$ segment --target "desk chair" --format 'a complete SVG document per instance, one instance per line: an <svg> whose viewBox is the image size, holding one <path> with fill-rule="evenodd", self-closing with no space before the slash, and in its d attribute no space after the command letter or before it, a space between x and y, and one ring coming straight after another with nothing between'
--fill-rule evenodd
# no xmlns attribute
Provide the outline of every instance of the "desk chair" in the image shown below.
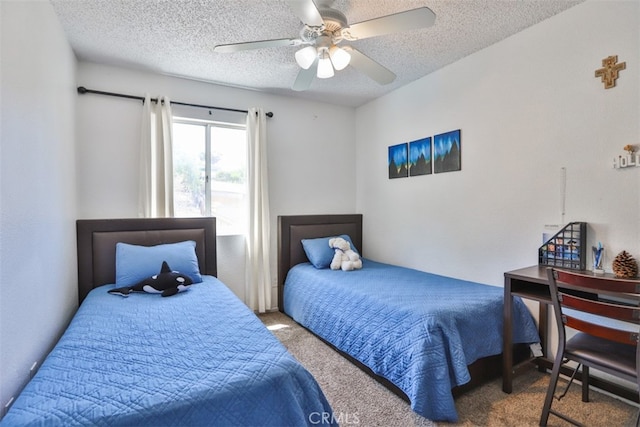
<svg viewBox="0 0 640 427"><path fill-rule="evenodd" d="M550 413L575 425L581 425L579 422L551 408L560 372L561 366L571 360L579 364L559 400L565 395L572 383L578 371L582 365L582 402L589 402L589 367L599 370L634 383L638 386L638 368L640 364L640 347L638 343L640 319L640 282L636 280L619 279L608 277L586 275L568 271L549 268L548 274L552 303L558 329L558 346L539 426L546 426ZM577 334L567 340L565 326L577 330ZM620 297L632 304L618 302ZM619 297L614 301L610 297Z"/></svg>

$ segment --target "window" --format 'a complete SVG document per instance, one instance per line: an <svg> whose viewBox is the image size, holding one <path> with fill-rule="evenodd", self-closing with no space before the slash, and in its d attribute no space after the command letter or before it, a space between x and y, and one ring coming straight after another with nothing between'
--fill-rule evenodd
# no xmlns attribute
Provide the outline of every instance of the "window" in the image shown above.
<svg viewBox="0 0 640 427"><path fill-rule="evenodd" d="M246 230L247 216L247 145L245 125L174 117L173 134L174 188L175 217L216 216L217 233L223 235L244 234Z"/></svg>

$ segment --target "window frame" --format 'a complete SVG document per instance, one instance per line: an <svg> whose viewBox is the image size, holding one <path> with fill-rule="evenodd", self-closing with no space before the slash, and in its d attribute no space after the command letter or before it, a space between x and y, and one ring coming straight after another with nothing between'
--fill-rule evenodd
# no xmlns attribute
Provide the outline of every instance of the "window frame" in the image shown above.
<svg viewBox="0 0 640 427"><path fill-rule="evenodd" d="M203 126L205 129L205 148L204 152L205 160L204 194L205 200L205 210L203 217L212 216L212 197L211 178L212 172L211 167L212 139L211 134L212 128L221 128L239 130L244 131L246 136L247 128L246 124L203 119L197 118L186 117L182 115L179 116L173 115L173 124L192 125ZM248 158L245 164L246 178L248 180ZM233 235L244 234L242 233L232 233L224 235ZM244 185L248 185L247 181ZM176 144L174 139L173 144ZM248 146L245 148L248 150Z"/></svg>

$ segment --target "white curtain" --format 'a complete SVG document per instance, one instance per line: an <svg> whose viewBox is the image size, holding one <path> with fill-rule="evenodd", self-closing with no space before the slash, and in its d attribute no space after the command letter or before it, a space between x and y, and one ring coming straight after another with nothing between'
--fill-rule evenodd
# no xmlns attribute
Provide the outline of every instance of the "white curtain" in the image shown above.
<svg viewBox="0 0 640 427"><path fill-rule="evenodd" d="M264 111L258 108L251 108L247 113L248 163L248 182L249 216L248 233L246 241L247 253L246 262L247 272L246 288L247 303L252 310L262 313L271 308L270 234L269 196L268 189L267 161L266 118Z"/></svg>
<svg viewBox="0 0 640 427"><path fill-rule="evenodd" d="M170 100L166 97L159 98L157 103L152 102L148 93L144 101L144 106L140 145L139 205L138 213L140 217L174 217L173 194L173 169L172 146L172 117Z"/></svg>

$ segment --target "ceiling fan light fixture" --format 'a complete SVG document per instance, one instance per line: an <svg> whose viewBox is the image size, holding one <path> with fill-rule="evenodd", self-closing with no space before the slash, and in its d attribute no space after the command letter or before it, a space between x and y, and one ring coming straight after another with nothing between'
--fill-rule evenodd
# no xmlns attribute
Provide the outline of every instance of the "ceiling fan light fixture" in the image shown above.
<svg viewBox="0 0 640 427"><path fill-rule="evenodd" d="M350 46L337 47L342 41L353 41L382 36L388 34L424 28L434 25L436 15L426 6L378 17L350 25L344 13L332 8L333 0L284 0L302 23L298 38L270 39L219 45L214 47L215 52L234 52L252 49L267 48L282 46L296 46L300 48L295 54L296 62L301 68L292 87L293 91L307 90L315 77L326 79L334 76L336 71L340 71L349 66L362 73L381 85L388 84L395 80L395 74L371 58Z"/></svg>
<svg viewBox="0 0 640 427"><path fill-rule="evenodd" d="M315 46L308 46L299 50L295 53L295 57L296 61L301 68L305 69L309 69L316 59L318 55L317 51Z"/></svg>
<svg viewBox="0 0 640 427"><path fill-rule="evenodd" d="M351 55L345 50L334 45L329 49L329 54L334 68L338 71L342 70L348 66L351 59Z"/></svg>
<svg viewBox="0 0 640 427"><path fill-rule="evenodd" d="M318 61L317 76L319 78L324 78L322 79L330 78L334 76L334 69L328 54L324 49L320 56L319 63Z"/></svg>

